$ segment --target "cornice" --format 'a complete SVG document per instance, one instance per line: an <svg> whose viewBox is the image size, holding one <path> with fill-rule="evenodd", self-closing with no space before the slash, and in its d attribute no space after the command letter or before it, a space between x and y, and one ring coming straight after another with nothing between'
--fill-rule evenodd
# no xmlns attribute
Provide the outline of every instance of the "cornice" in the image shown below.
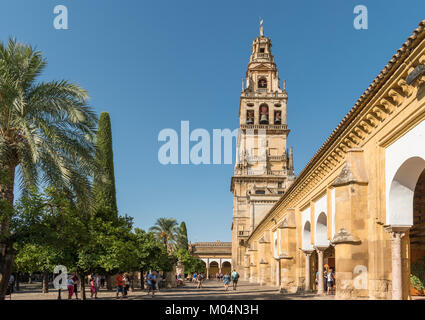
<svg viewBox="0 0 425 320"><path fill-rule="evenodd" d="M277 214L278 209L285 206L296 199L300 199L310 192L337 167L341 166L345 160L347 151L353 148L361 147L370 135L374 134L379 126L380 128L386 120L390 119L401 105L406 103L415 91L414 87L407 85L405 78L413 71L416 66L425 62L425 55L420 53L424 51L425 44L420 42L425 38L425 19L402 46L357 101L353 107L347 114L307 164L286 192L260 222L249 237L248 241L258 236L265 229L268 219Z"/></svg>

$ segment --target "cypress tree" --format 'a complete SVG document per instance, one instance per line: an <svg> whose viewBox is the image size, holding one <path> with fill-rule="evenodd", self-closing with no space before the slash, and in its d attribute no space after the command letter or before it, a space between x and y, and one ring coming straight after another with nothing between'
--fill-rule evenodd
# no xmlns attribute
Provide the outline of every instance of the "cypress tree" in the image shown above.
<svg viewBox="0 0 425 320"><path fill-rule="evenodd" d="M185 249L183 250L188 250L188 241L187 230L185 222L183 222L185 221L181 222L179 229L178 240L178 248Z"/></svg>
<svg viewBox="0 0 425 320"><path fill-rule="evenodd" d="M96 161L99 167L99 172L95 175L93 183L93 191L95 203L95 216L99 217L107 221L116 221L118 217L118 212L116 198L116 194L113 159L112 136L111 123L109 113L105 112L102 112L99 117L97 137L96 140Z"/></svg>

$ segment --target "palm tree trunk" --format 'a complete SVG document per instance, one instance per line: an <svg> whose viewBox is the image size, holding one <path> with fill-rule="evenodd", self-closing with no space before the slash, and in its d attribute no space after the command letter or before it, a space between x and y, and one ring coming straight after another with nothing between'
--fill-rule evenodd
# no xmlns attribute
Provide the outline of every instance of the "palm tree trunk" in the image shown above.
<svg viewBox="0 0 425 320"><path fill-rule="evenodd" d="M7 218L5 222L0 223L0 300L4 300L15 255L13 248L13 243L10 238L9 222ZM16 166L2 166L0 169L0 205L1 211L8 213L9 210L13 210L14 194L14 186L15 170Z"/></svg>

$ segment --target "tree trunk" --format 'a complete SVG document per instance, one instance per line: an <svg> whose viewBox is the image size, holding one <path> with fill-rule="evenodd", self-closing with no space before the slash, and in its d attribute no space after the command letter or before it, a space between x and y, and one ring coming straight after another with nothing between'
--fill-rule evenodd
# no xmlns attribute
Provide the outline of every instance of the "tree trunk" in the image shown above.
<svg viewBox="0 0 425 320"><path fill-rule="evenodd" d="M144 290L144 271L142 268L140 271L141 277L140 281L141 283L141 290Z"/></svg>
<svg viewBox="0 0 425 320"><path fill-rule="evenodd" d="M13 248L13 243L10 238L9 223L9 218L0 224L0 300L4 300L8 284L15 255ZM6 213L6 216L12 213L14 198L14 186L15 170L16 166L3 166L0 170L0 206L2 213Z"/></svg>
<svg viewBox="0 0 425 320"><path fill-rule="evenodd" d="M48 293L48 288L49 280L48 282L49 273L48 271L44 271L43 275L42 286L42 293Z"/></svg>
<svg viewBox="0 0 425 320"><path fill-rule="evenodd" d="M107 274L106 277L106 284L107 290L111 291L112 289L113 291L112 276L111 274Z"/></svg>
<svg viewBox="0 0 425 320"><path fill-rule="evenodd" d="M16 276L15 280L16 284L16 291L19 291L20 290L19 279L19 273L17 273Z"/></svg>
<svg viewBox="0 0 425 320"><path fill-rule="evenodd" d="M85 275L81 275L80 280L80 290L81 298L84 300L86 300L85 283L86 279L85 280Z"/></svg>
<svg viewBox="0 0 425 320"><path fill-rule="evenodd" d="M28 284L32 284L32 274L29 275Z"/></svg>

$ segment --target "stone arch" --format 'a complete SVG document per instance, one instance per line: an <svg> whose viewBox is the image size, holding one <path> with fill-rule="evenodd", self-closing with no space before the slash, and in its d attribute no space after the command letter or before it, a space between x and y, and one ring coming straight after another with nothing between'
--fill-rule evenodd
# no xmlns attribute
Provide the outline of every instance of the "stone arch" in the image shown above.
<svg viewBox="0 0 425 320"><path fill-rule="evenodd" d="M415 188L419 177L425 168L425 160L420 157L411 157L405 161L397 170L391 182L389 192L387 214L387 220L389 225L396 225L413 226L413 204Z"/></svg>
<svg viewBox="0 0 425 320"><path fill-rule="evenodd" d="M259 123L262 124L269 124L269 108L267 104L264 103L260 105L259 110Z"/></svg>
<svg viewBox="0 0 425 320"><path fill-rule="evenodd" d="M318 217L316 221L315 234L315 245L318 246L327 246L329 245L329 241L327 238L327 217L325 213L321 212Z"/></svg>
<svg viewBox="0 0 425 320"><path fill-rule="evenodd" d="M215 276L219 271L219 263L217 261L213 260L214 261L210 261L209 270L209 274L211 277L215 277Z"/></svg>
<svg viewBox="0 0 425 320"><path fill-rule="evenodd" d="M227 273L230 273L231 271L231 262L228 261L224 261L222 264L222 269L221 267L223 275Z"/></svg>
<svg viewBox="0 0 425 320"><path fill-rule="evenodd" d="M425 165L425 149L422 144L425 139L425 120L423 120L385 149L385 170L386 216L386 225L393 226L409 226L413 225L413 200L414 190L417 181Z"/></svg>
<svg viewBox="0 0 425 320"><path fill-rule="evenodd" d="M303 228L302 240L302 244L303 250L313 250L313 248L311 244L311 225L310 221L306 221Z"/></svg>

